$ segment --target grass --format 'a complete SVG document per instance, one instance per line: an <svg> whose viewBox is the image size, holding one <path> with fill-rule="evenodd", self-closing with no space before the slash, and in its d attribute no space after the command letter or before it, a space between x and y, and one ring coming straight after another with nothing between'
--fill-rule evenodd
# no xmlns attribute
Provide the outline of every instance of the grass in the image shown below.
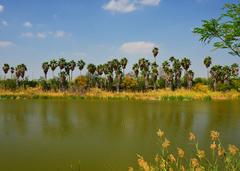
<svg viewBox="0 0 240 171"><path fill-rule="evenodd" d="M29 88L27 89L22 89L14 91L4 90L0 89L0 99L45 99L58 98L81 99L104 99L108 100L113 99L139 100L143 100L174 101L181 101L202 100L206 101L215 100L236 100L240 99L240 92L235 91L221 92L206 91L202 92L203 91L189 90L181 89L174 91L167 89L163 89L154 91L140 92L119 92L121 93L105 91L95 88L92 89L84 93L85 94L74 92L57 92L49 91L45 92L38 88Z"/></svg>
<svg viewBox="0 0 240 171"><path fill-rule="evenodd" d="M136 170L147 171L216 171L220 170L229 171L240 171L240 155L239 148L234 145L228 145L228 148L224 148L220 140L219 136L220 136L219 132L215 131L211 131L210 134L211 143L209 146L209 153L205 153L205 151L199 148L199 145L196 137L193 133L189 133L189 144L188 151L192 150L193 154L187 157L184 149L178 147L175 152L171 153L169 152L169 148L171 143L166 137L164 132L160 128L157 132L161 145L160 154L156 154L154 161L150 162L146 161L143 156L137 155L138 159L137 161L139 168ZM135 168L129 167L128 171L134 171Z"/></svg>

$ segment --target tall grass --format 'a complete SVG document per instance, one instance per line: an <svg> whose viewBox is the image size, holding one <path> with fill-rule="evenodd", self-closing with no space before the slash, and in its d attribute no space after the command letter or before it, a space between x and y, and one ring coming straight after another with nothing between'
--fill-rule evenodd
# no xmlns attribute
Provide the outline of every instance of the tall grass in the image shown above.
<svg viewBox="0 0 240 171"><path fill-rule="evenodd" d="M189 157L186 157L185 150L178 147L174 153L170 153L169 150L171 143L167 138L162 130L159 129L157 132L157 136L158 136L161 143L161 147L160 152L162 153L156 155L153 161L151 162L146 161L143 156L137 155L138 159L137 160L139 168L136 170L149 171L216 171L220 170L227 171L240 171L240 155L239 148L234 145L229 145L225 149L221 142L219 136L220 136L219 132L215 131L211 131L210 134L211 143L209 146L209 155L203 150L199 148L198 141L194 133L190 133L188 138L190 143L188 151L192 149L193 155ZM129 167L128 171L134 171L133 167Z"/></svg>

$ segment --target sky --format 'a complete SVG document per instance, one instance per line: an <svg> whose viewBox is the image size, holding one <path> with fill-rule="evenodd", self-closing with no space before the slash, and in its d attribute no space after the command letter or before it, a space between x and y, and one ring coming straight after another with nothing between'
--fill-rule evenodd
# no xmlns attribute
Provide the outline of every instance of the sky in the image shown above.
<svg viewBox="0 0 240 171"><path fill-rule="evenodd" d="M229 65L233 63L240 63L239 57L229 55L225 50L221 50L213 51L212 45L207 45L198 41L199 37L191 32L193 28L201 25L201 20L218 17L221 13L224 4L237 2L237 0L67 0L0 0L0 67L6 62L12 66L23 63L27 65L28 71L27 75L30 79L34 78L36 79L43 75L41 68L41 63L62 57L68 60L78 60L82 59L88 63L100 64L114 58L118 58L127 57L129 61L127 71L131 70L132 64L136 63L139 58L144 57L153 61L151 50L155 46L159 48L159 55L157 59L158 65L173 55L178 58L189 57L192 61L191 69L195 70L196 76L206 76L206 70L203 64L204 57L208 56L212 56L214 64ZM79 71L75 70L74 75L78 75ZM4 76L1 70L0 77Z"/></svg>

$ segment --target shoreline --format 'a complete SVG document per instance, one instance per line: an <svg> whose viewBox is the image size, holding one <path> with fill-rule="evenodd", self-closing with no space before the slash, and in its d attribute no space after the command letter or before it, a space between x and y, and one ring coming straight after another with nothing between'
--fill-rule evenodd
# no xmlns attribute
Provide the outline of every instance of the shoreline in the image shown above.
<svg viewBox="0 0 240 171"><path fill-rule="evenodd" d="M11 99L68 99L90 99L109 100L114 99L135 100L158 101L191 101L198 100L202 101L221 100L240 100L240 92L234 91L224 92L220 92L206 91L204 92L191 90L179 89L181 90L172 91L167 89L161 90L142 92L121 92L119 93L115 92L111 92L105 91L95 88L80 94L79 92L45 92L39 89L35 88L36 89L30 89L14 91L8 91L0 90L0 100Z"/></svg>

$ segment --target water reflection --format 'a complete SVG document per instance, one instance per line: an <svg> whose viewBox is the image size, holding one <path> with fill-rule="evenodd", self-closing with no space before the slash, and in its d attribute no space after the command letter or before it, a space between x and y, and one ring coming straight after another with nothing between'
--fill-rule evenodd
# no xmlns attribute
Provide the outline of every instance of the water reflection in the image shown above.
<svg viewBox="0 0 240 171"><path fill-rule="evenodd" d="M130 165L135 162L136 153L146 154L144 156L151 157L157 150L156 133L157 127L165 130L168 137L172 142L177 144L182 147L186 146L186 137L189 131L194 131L198 135L200 142L205 147L209 146L207 145L210 130L219 130L224 137L222 139L223 142L240 145L240 134L238 130L240 129L240 112L239 101L199 102L154 102L118 101L52 100L29 100L15 101L8 100L0 102L0 170L15 170L20 167L24 170L36 169L34 165L30 166L27 161L34 163L43 162L46 164L39 166L39 170L56 170L56 168L64 168L69 162L81 160L84 170L93 170L97 168L99 170L125 170ZM28 151L17 155L15 151L6 149L13 149L20 151L27 146ZM10 164L13 159L16 161L16 168Z"/></svg>

